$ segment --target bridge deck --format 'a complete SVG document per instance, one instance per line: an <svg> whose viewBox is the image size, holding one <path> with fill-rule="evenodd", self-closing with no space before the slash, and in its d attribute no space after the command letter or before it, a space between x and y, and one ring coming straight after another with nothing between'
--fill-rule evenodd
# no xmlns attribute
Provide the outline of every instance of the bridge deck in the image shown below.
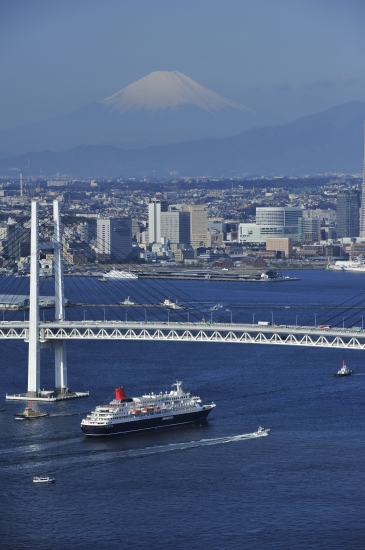
<svg viewBox="0 0 365 550"><path fill-rule="evenodd" d="M141 322L103 321L66 321L62 322L39 322L39 338L42 343L51 342L55 340L95 339L104 340L145 340L232 343L283 345L340 348L365 349L365 331L352 328L338 328L322 329L318 327L303 326L299 327L286 325L270 326L262 326L250 324L210 323ZM14 322L0 322L0 339L19 339L28 340L29 328L29 323L22 321Z"/></svg>

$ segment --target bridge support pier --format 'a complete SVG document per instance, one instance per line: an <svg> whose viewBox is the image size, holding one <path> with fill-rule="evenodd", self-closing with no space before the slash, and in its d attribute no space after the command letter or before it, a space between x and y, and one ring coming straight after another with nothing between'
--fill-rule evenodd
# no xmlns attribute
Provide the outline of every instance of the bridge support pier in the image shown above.
<svg viewBox="0 0 365 550"><path fill-rule="evenodd" d="M55 395L59 395L64 394L68 392L67 381L67 366L66 341L60 341L58 342L54 342L55 360L55 389L54 391Z"/></svg>

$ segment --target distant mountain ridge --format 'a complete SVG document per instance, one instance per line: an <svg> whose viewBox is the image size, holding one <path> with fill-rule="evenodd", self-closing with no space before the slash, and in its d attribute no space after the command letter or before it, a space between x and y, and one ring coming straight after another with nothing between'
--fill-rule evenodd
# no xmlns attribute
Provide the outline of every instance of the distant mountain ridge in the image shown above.
<svg viewBox="0 0 365 550"><path fill-rule="evenodd" d="M95 102L75 111L23 126L0 132L0 150L12 155L17 155L29 151L41 151L47 149L54 151L60 151L84 144L89 145L112 145L126 149L139 148L140 144L155 145L207 138L217 138L237 134L251 127L261 124L280 124L288 121L283 117L269 113L256 113L247 107L223 97L206 88L179 72L155 71L103 100Z"/></svg>
<svg viewBox="0 0 365 550"><path fill-rule="evenodd" d="M166 177L172 171L177 171L180 176L209 176L216 177L240 174L261 175L309 175L329 172L362 173L364 135L365 103L353 101L316 114L300 118L287 124L278 126L252 128L236 136L218 139L210 139L137 149L123 150L109 146L96 146L84 145L62 152L54 153L49 151L27 153L20 156L0 160L0 174L7 174L10 167L18 167L25 174L39 175L41 169L43 174L51 175L56 173L71 174L75 177L135 177L156 175Z"/></svg>

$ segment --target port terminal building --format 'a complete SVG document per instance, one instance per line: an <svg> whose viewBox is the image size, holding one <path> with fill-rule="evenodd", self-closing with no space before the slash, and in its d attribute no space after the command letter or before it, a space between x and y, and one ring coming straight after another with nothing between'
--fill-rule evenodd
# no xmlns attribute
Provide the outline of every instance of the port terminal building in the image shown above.
<svg viewBox="0 0 365 550"><path fill-rule="evenodd" d="M0 294L0 310L18 310L29 309L30 299L29 295L22 295ZM39 296L39 308L50 308L55 307L55 296ZM65 306L69 305L69 300L65 298Z"/></svg>

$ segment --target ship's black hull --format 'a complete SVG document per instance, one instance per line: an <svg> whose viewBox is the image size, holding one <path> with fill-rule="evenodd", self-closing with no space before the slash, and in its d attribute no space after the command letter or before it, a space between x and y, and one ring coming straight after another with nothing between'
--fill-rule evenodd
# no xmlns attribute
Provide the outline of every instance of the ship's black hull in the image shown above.
<svg viewBox="0 0 365 550"><path fill-rule="evenodd" d="M210 407L197 412L181 413L173 415L159 416L155 415L149 418L144 418L140 420L135 420L113 424L105 426L95 426L81 425L81 428L84 434L88 436L107 436L141 432L169 428L198 423L207 421L208 415L213 408Z"/></svg>

